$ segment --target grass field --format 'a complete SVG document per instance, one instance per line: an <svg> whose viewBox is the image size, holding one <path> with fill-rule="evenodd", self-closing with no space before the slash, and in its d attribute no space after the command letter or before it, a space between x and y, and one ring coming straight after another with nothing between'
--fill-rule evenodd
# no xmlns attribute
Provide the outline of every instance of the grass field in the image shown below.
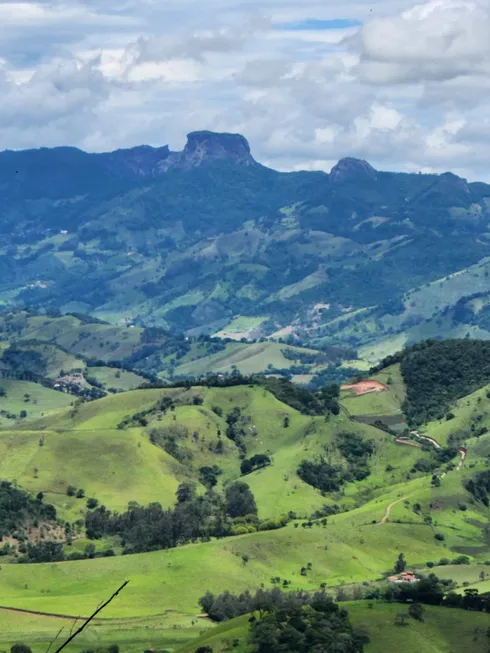
<svg viewBox="0 0 490 653"><path fill-rule="evenodd" d="M94 620L66 650L76 652L114 644L118 644L124 653L142 653L145 649L154 648L174 651L184 644L197 638L211 626L208 622L196 620L194 625L190 622L180 623L177 615L170 611L168 614L156 617L108 620L104 619ZM63 619L51 616L44 616L0 610L0 650L8 651L14 642L27 642L35 653L44 653L50 643L62 628L57 641L58 645L67 638L74 624L79 627L82 622L71 619Z"/></svg>
<svg viewBox="0 0 490 653"><path fill-rule="evenodd" d="M294 362L283 355L282 350L287 349L300 353L317 354L315 350L296 347L273 342L248 343L228 343L225 350L179 366L175 371L175 375L187 375L200 376L210 372L232 372L235 366L242 374L247 375L266 371L269 366L280 369L289 368Z"/></svg>
<svg viewBox="0 0 490 653"><path fill-rule="evenodd" d="M39 384L29 382L5 379L0 379L0 388L5 392L5 396L0 396L0 409L15 415L18 417L21 411L25 410L27 414L27 419L34 419L42 417L46 417L57 412L61 409L68 407L73 401L73 397L69 395L47 388ZM12 426L16 421L0 415L0 426Z"/></svg>
<svg viewBox="0 0 490 653"><path fill-rule="evenodd" d="M452 573L458 585L476 583L490 553L487 530L488 510L472 501L461 481L485 466L490 447L490 434L468 440L468 458L461 470L447 472L438 488L431 488L430 476L411 472L415 460L428 454L417 449L396 446L393 436L371 426L349 419L345 411L328 419L305 415L280 402L263 387L240 386L224 388L184 388L129 391L77 406L58 406L59 410L0 431L0 476L34 492L45 491L47 500L55 504L62 518L72 521L82 516L86 501L68 497L65 490L69 483L113 509L124 510L128 502L173 504L179 481L197 477L198 466L217 463L222 468L218 489L230 481L243 478L253 490L262 519L294 511L298 515L285 528L183 546L171 550L51 564L25 565L5 564L0 571L0 605L61 615L86 616L127 577L131 583L104 613L104 619L90 627L73 651L103 643L119 643L128 651L140 651L150 646L171 651L195 644L194 638L211 625L197 618L199 598L209 589L214 592L272 587L271 576L291 581L291 589L316 590L325 582L328 588L383 579L392 569L399 552L404 552L408 565L423 569L427 562L468 554L472 565L435 567L445 578ZM346 484L341 491L325 496L298 478L295 470L302 459L315 459L321 452L336 463L341 459L334 443L345 432L355 433L374 442L370 476L359 482ZM366 649L367 653L381 653L399 648L400 632L406 633L407 645L431 653L453 653L460 650L452 624L446 633L441 630L443 614L402 629L392 626L396 606L351 605L354 622L371 619L377 642ZM47 640L70 620L0 610L0 650L26 631L31 636L35 652L45 650ZM208 448L226 428L226 414L239 406L248 456L265 452L273 458L270 466L241 478L239 452L233 442L223 437L224 451L218 456ZM342 399L371 414L383 395L380 411L398 411L405 394L397 366L375 377L389 386L389 391ZM179 445L192 455L182 464L148 441L150 429L179 429ZM116 428L125 417L152 409L165 394L173 398L176 409L148 414L148 427ZM334 503L349 511L328 517L326 528L318 521L308 526L307 518L323 505ZM455 412L482 408L477 396L463 400ZM482 615L472 615L460 628L476 628ZM386 523L379 525L390 505L391 510ZM81 539L73 548L81 551L86 542ZM311 568L304 577L300 569L310 563ZM474 585L482 590L488 581ZM478 637L473 650L480 652ZM290 426L283 426L287 414ZM465 629L461 641L468 641Z"/></svg>
<svg viewBox="0 0 490 653"><path fill-rule="evenodd" d="M86 376L93 377L100 383L102 383L105 390L112 388L115 388L120 391L124 391L133 390L145 382L144 378L132 372L129 372L125 370L120 370L108 367L88 367L86 371Z"/></svg>
<svg viewBox="0 0 490 653"><path fill-rule="evenodd" d="M349 415L365 419L372 422L377 419L385 422L390 426L401 426L405 423L401 407L405 397L405 389L399 365L394 365L369 378L380 382L388 388L384 391L368 393L356 396L352 390L346 390L341 392L341 404L347 411Z"/></svg>

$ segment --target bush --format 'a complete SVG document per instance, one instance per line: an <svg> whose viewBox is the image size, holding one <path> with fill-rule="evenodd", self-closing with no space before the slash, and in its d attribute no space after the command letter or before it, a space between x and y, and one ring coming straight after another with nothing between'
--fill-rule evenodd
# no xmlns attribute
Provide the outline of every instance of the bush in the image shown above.
<svg viewBox="0 0 490 653"><path fill-rule="evenodd" d="M418 621L423 621L423 614L425 610L424 606L421 603L415 602L409 606L409 610L408 610L410 617Z"/></svg>
<svg viewBox="0 0 490 653"><path fill-rule="evenodd" d="M30 647L25 644L21 643L17 643L12 646L10 650L10 653L32 653L32 651Z"/></svg>
<svg viewBox="0 0 490 653"><path fill-rule="evenodd" d="M436 540L440 541L444 541L445 539L445 538L444 534L440 533L436 533L434 537L435 537Z"/></svg>
<svg viewBox="0 0 490 653"><path fill-rule="evenodd" d="M93 509L97 507L98 505L98 500L94 498L89 498L87 501L87 508L89 509Z"/></svg>

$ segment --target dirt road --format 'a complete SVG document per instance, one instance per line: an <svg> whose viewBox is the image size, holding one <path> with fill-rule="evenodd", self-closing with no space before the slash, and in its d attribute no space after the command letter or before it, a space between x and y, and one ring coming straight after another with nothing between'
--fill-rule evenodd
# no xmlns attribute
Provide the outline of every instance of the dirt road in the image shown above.
<svg viewBox="0 0 490 653"><path fill-rule="evenodd" d="M409 498L406 496L394 501L388 505L386 509L385 514L381 521L376 524L378 526L382 525L386 523L390 514L392 507L397 504Z"/></svg>

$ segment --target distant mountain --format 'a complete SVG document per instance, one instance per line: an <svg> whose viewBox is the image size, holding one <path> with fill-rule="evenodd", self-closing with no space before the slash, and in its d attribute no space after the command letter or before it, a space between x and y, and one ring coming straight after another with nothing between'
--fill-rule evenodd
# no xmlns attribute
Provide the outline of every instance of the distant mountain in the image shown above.
<svg viewBox="0 0 490 653"><path fill-rule="evenodd" d="M331 172L277 172L256 162L243 135L191 132L183 152L145 146L95 155L71 147L0 152L0 303L10 307L29 306L90 313L113 323L128 319L137 324L156 325L194 335L219 333L238 338L274 335L309 343L363 347L373 361L407 343L433 335L490 337L485 324L477 324L490 292L487 262L490 246L490 185L469 182L449 172L439 175L394 173L375 170L368 162L350 158L341 159ZM462 308L476 292L479 296L463 314Z"/></svg>

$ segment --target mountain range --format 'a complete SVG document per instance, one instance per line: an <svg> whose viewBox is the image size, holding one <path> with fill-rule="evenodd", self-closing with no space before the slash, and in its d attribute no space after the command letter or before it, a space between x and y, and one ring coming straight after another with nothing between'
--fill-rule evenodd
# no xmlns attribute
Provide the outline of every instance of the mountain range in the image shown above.
<svg viewBox="0 0 490 653"><path fill-rule="evenodd" d="M0 218L0 304L7 308L31 307L89 314L111 323L157 326L189 336L208 335L251 339L271 336L314 347L345 345L358 348L361 356L372 363L410 343L432 336L490 338L490 184L469 182L449 172L439 175L376 171L367 161L344 157L328 174L320 171L278 172L257 163L244 136L203 131L190 133L183 152L148 145L96 155L72 147L0 152L0 184L2 203Z"/></svg>

